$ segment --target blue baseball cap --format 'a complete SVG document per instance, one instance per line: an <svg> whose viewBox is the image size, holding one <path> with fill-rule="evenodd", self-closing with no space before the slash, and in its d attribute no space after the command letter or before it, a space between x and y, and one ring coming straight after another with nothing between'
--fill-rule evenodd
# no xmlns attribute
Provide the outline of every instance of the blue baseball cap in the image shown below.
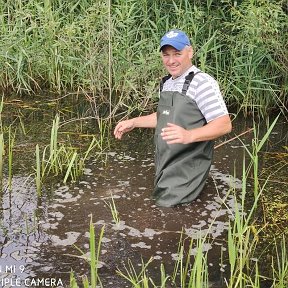
<svg viewBox="0 0 288 288"><path fill-rule="evenodd" d="M183 31L179 30L172 30L168 32L161 38L160 47L160 51L162 50L163 46L168 45L172 46L173 47L179 51L183 50L185 46L191 46L190 41L186 34Z"/></svg>

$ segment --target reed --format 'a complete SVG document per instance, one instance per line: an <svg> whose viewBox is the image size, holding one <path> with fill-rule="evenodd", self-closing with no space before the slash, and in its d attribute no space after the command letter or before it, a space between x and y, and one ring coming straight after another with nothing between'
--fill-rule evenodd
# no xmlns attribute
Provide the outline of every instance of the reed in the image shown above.
<svg viewBox="0 0 288 288"><path fill-rule="evenodd" d="M259 259L255 261L254 257L258 242L259 233L253 224L253 216L261 193L258 194L258 199L254 199L254 203L248 214L244 208L246 199L247 170L244 163L243 174L243 183L241 199L241 203L238 202L238 198L235 193L235 211L233 211L234 217L229 224L227 243L228 245L228 253L230 276L224 279L225 287L230 288L244 288L248 287L261 288L261 279L264 277L260 273L258 265ZM116 272L120 277L125 279L134 288L161 288L170 287L168 282L171 278L173 287L189 288L210 287L209 280L207 254L209 253L204 251L204 245L206 240L207 234L202 238L196 239L190 239L188 250L184 251L184 245L183 232L178 245L178 259L175 263L174 271L171 276L166 273L164 264L160 264L160 283L156 284L152 278L148 276L149 266L153 260L151 257L146 263L142 260L140 270L134 266L130 259L123 269L118 268ZM276 258L276 264L272 260L273 276L273 284L270 288L285 288L288 282L287 242L283 236L279 250L275 240ZM91 219L90 226L90 248L91 258L89 262L91 271L91 281L85 276L82 281L83 287L97 287L92 285L97 282L97 278L100 281L99 275L97 269L97 264L99 260L101 245L101 240L104 234L104 226L100 233L97 251L96 253L95 232ZM71 273L70 287L78 287L73 273ZM193 248L196 252L195 257L191 257ZM192 245L196 241L196 246ZM185 260L185 254L187 255Z"/></svg>
<svg viewBox="0 0 288 288"><path fill-rule="evenodd" d="M0 106L0 133L3 133L2 119L2 115L4 103L4 94L3 94L1 99Z"/></svg>
<svg viewBox="0 0 288 288"><path fill-rule="evenodd" d="M50 139L50 151L49 162L51 163L50 167L55 174L58 175L58 170L59 166L57 162L58 159L57 154L59 153L58 146L58 135L59 123L60 119L58 113L54 118L51 130Z"/></svg>
<svg viewBox="0 0 288 288"><path fill-rule="evenodd" d="M274 283L274 287L277 288L287 287L288 283L288 260L287 245L287 241L283 235L279 246L275 240L276 260L276 265L272 259L273 277Z"/></svg>
<svg viewBox="0 0 288 288"><path fill-rule="evenodd" d="M63 183L66 183L68 180L75 181L82 175L84 170L86 161L91 154L93 150L98 149L101 153L104 148L104 136L101 134L98 141L94 136L92 139L86 151L80 152L70 144L70 142L58 144L58 135L59 131L60 121L59 115L56 115L53 121L50 136L50 144L44 147L42 155L37 156L36 170L37 172L39 168L39 179L43 179L51 174L55 176L59 175L63 176Z"/></svg>
<svg viewBox="0 0 288 288"><path fill-rule="evenodd" d="M137 288L150 288L149 283L153 283L149 277L148 277L146 272L149 265L152 261L154 259L150 258L147 262L148 263L144 263L142 259L141 269L138 273L130 260L128 260L128 261L127 267L125 264L124 268L125 272L124 272L119 269L116 270L117 274L125 279L133 286L130 287ZM156 287L155 284L151 284L154 285L151 287ZM163 287L162 284L161 287Z"/></svg>
<svg viewBox="0 0 288 288"><path fill-rule="evenodd" d="M255 199L258 195L259 191L259 181L258 177L259 171L259 153L263 146L265 144L269 137L273 129L277 122L280 115L280 113L274 120L272 123L269 127L267 131L264 135L260 141L259 138L259 127L257 130L256 125L254 121L254 137L252 141L252 151L250 151L244 144L243 146L247 152L250 157L251 161L250 169L252 167L253 171L254 187L254 195Z"/></svg>
<svg viewBox="0 0 288 288"><path fill-rule="evenodd" d="M39 146L37 143L36 148L35 154L36 156L36 178L35 176L36 185L37 195L40 196L41 196L42 192L42 188L41 173L41 168L40 155Z"/></svg>
<svg viewBox="0 0 288 288"><path fill-rule="evenodd" d="M97 2L91 0L77 1L47 1L40 3L27 2L0 1L1 41L0 45L1 55L0 87L21 94L38 92L45 89L60 93L64 91L81 91L94 96L98 109L107 108L104 117L127 116L136 110L143 112L153 109L153 96L157 94L158 80L165 73L161 65L158 52L159 40L165 31L175 27L186 30L192 41L195 51L194 62L205 71L217 77L227 101L246 113L259 111L263 115L271 108L284 107L287 100L287 52L287 35L280 31L287 31L287 21L284 0L276 1L243 1L232 4L228 1L219 4L214 1L194 1L182 0L169 2L145 0L112 1L108 0Z"/></svg>
<svg viewBox="0 0 288 288"><path fill-rule="evenodd" d="M245 158L243 161L242 184L241 203L237 201L236 193L234 193L235 211L230 211L234 214L233 220L230 224L228 230L228 252L230 276L226 282L227 287L232 288L243 287L247 287L248 283L251 279L249 273L248 276L246 271L250 272L250 260L252 257L256 248L258 238L258 232L253 225L252 221L260 194L257 194L257 198L254 199L254 203L248 214L246 211L246 197L247 171L245 165Z"/></svg>
<svg viewBox="0 0 288 288"><path fill-rule="evenodd" d="M64 177L63 183L65 184L66 183L69 176L74 180L77 176L78 176L79 172L74 170L73 172L72 169L72 168L77 157L77 152L74 152L68 165L68 167L66 173Z"/></svg>
<svg viewBox="0 0 288 288"><path fill-rule="evenodd" d="M88 287L94 288L99 287L99 288L103 287L98 273L98 269L100 261L100 256L102 241L104 234L105 226L102 227L99 236L98 240L98 244L96 246L95 237L95 230L91 215L90 221L89 236L89 246L90 258L85 259L89 262L90 268L90 282L87 276L82 277L82 281L83 287L85 287L90 288ZM74 274L71 270L70 277L70 287L78 287L76 279ZM76 247L80 252L84 255L83 251ZM75 258L75 255L71 255L74 256Z"/></svg>
<svg viewBox="0 0 288 288"><path fill-rule="evenodd" d="M193 247L194 240L191 238L188 250L186 251L187 255L186 259L184 259L185 254L184 251L184 243L182 236L179 242L178 259L175 264L173 276L166 275L164 263L160 264L160 284L156 285L154 281L147 274L148 268L153 260L152 256L146 263L142 262L140 271L138 272L131 261L128 259L128 266L124 265L124 271L119 269L117 270L117 274L125 279L135 288L161 287L165 288L171 278L173 287L193 288L204 287L202 288L209 287L208 276L208 271L207 252L204 252L204 243L203 239L198 239L195 247ZM196 254L193 258L193 262L191 261L192 249L196 249Z"/></svg>
<svg viewBox="0 0 288 288"><path fill-rule="evenodd" d="M105 201L104 199L104 201L106 205L110 210L112 217L116 225L117 225L121 222L120 221L119 213L115 204L115 203L112 193L111 194L111 201Z"/></svg>
<svg viewBox="0 0 288 288"><path fill-rule="evenodd" d="M95 231L94 226L92 219L92 215L91 217L90 224L90 250L91 256L90 261L90 265L91 271L90 269L91 277L91 286L96 288L99 283L102 287L100 279L98 273L98 264L100 257L101 246L101 242L103 238L104 232L105 227L103 226L100 233L99 238L97 249L96 251L95 235Z"/></svg>
<svg viewBox="0 0 288 288"><path fill-rule="evenodd" d="M172 277L172 282L181 287L189 287L193 288L202 287L209 287L208 277L208 273L207 252L204 252L204 245L206 240L206 236L202 238L195 239L191 238L190 240L189 247L185 252L184 245L185 241L181 240L183 235L181 235L178 248L178 258L175 264L174 271ZM196 255L191 260L192 249L196 249ZM196 241L196 245L193 245L195 241ZM186 251L186 259L184 259ZM178 283L178 277L180 278Z"/></svg>
<svg viewBox="0 0 288 288"><path fill-rule="evenodd" d="M73 271L71 271L70 274L70 286L68 287L73 288L77 288L79 287L76 280L75 275Z"/></svg>
<svg viewBox="0 0 288 288"><path fill-rule="evenodd" d="M3 156L5 151L4 148L4 142L3 133L1 133L0 136L0 188L2 191L3 177Z"/></svg>
<svg viewBox="0 0 288 288"><path fill-rule="evenodd" d="M14 133L11 131L12 129L10 124L8 132L8 185L9 189L12 189L12 184L13 170L12 172L13 166L13 151L15 139L15 133Z"/></svg>

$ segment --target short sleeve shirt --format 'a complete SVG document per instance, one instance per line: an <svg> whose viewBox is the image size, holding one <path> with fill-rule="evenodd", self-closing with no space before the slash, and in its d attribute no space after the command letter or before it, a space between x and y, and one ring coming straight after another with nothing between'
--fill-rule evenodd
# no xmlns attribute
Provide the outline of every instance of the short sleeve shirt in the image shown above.
<svg viewBox="0 0 288 288"><path fill-rule="evenodd" d="M217 82L213 77L208 74L201 71L201 73L196 74L191 82L188 90L186 95L196 102L197 105L207 122L207 123L220 117L226 115L228 115L228 111L222 96L219 86ZM164 84L162 91L177 91L181 94L185 78L188 74L193 71L195 73L200 71L196 66L192 66L182 75L173 80L171 76Z"/></svg>

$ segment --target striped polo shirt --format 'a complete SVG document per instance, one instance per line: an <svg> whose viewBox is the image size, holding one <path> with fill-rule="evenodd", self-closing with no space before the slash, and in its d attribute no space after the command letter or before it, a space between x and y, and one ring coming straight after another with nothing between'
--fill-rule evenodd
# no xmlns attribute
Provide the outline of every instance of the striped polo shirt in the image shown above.
<svg viewBox="0 0 288 288"><path fill-rule="evenodd" d="M202 72L194 76L186 95L196 102L196 103L207 122L207 123L220 117L228 114L227 108L224 101L218 84L216 80L212 77L206 73ZM175 79L169 78L164 84L162 91L177 91L181 94L186 75L187 76L192 70L195 73L200 71L197 67L193 65L184 74L179 77Z"/></svg>

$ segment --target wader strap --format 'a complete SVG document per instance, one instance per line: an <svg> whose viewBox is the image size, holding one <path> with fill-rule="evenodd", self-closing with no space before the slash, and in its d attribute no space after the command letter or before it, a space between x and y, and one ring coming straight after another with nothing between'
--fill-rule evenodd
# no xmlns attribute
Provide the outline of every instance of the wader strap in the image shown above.
<svg viewBox="0 0 288 288"><path fill-rule="evenodd" d="M201 71L199 71L195 73L192 70L185 78L185 82L184 82L182 90L182 94L186 95L187 92L189 88L190 84L192 80L196 74L201 73Z"/></svg>
<svg viewBox="0 0 288 288"><path fill-rule="evenodd" d="M160 84L160 93L163 89L164 83L172 76L169 74L165 76L161 79Z"/></svg>

